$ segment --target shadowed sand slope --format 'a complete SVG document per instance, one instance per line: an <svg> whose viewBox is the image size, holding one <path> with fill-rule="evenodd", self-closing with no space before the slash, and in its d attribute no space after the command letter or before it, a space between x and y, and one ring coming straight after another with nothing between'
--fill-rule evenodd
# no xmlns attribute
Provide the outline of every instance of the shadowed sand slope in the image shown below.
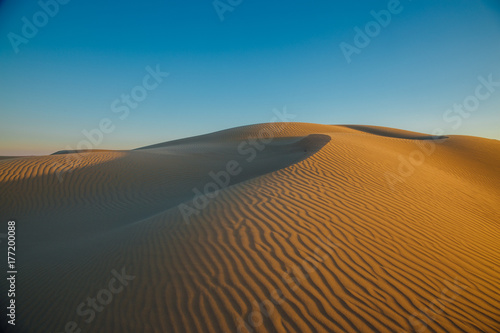
<svg viewBox="0 0 500 333"><path fill-rule="evenodd" d="M78 163L64 165L63 155L0 161L2 220L17 219L20 273L18 277L18 332L62 332L71 321L85 332L495 332L500 331L500 193L496 185L500 179L500 142L465 136L418 140L425 135L397 130L290 123L276 123L243 127L132 151L84 153ZM218 184L212 174L219 175L219 191L204 191L208 183ZM90 296L102 301L95 310L86 303Z"/></svg>
<svg viewBox="0 0 500 333"><path fill-rule="evenodd" d="M106 151L61 153L49 156L0 161L1 201L7 208L4 212L7 217L25 221L19 228L26 228L25 239L30 241L31 246L43 239L42 244L50 240L70 240L84 236L95 235L107 230L146 218L193 198L199 191L204 192L206 185L214 183L219 187L225 187L293 164L313 154L331 139L328 135L312 134L305 137L279 137L275 139L264 139L266 144L251 139L225 140L203 140L196 145L131 151ZM239 173L227 176L227 163ZM207 186L209 192L217 188Z"/></svg>
<svg viewBox="0 0 500 333"><path fill-rule="evenodd" d="M421 140L427 140L440 139L447 138L444 136L433 136L420 133L402 130L385 127L376 126L354 125L343 125L347 128L349 128L363 132L368 133L375 135L385 136L387 137L408 139Z"/></svg>

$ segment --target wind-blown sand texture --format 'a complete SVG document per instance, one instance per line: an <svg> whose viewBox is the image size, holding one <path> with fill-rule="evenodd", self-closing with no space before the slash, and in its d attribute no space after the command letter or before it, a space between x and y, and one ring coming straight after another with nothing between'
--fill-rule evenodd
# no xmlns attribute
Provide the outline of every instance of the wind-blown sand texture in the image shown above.
<svg viewBox="0 0 500 333"><path fill-rule="evenodd" d="M422 134L386 128L362 126L334 126L297 123L274 123L241 127L129 151L64 152L54 155L0 160L0 220L5 231L8 219L17 220L17 332L64 332L66 323L73 321L84 332L500 332L500 142L476 137L454 136L435 138ZM79 305L108 287L114 269L135 277L88 323L76 311ZM241 172L230 178L230 185L211 196L196 209L193 188L203 191L206 184L213 182L209 172L219 173L233 160L237 161ZM178 207L191 207L189 216ZM249 147L255 147L255 160L247 161L253 155ZM10 329L2 319L3 329ZM0 285L6 291L5 279ZM2 309L7 305L2 296Z"/></svg>

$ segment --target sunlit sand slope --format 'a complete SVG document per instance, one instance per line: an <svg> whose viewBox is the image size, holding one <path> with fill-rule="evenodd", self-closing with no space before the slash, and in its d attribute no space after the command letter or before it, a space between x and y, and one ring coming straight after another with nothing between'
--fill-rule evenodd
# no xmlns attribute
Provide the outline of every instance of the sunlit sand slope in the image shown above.
<svg viewBox="0 0 500 333"><path fill-rule="evenodd" d="M67 172L57 174L58 167L50 164L68 154L0 161L2 221L14 217L18 225L20 273L18 277L18 332L63 332L66 325L75 325L84 332L495 332L500 330L500 170L500 142L493 140L460 136L435 138L418 133L366 126L333 126L293 123L279 123L248 126L132 151L86 153ZM229 173L227 184L217 192L205 191L208 183L217 183L211 175ZM111 279L122 273L122 290L110 293ZM102 301L95 310L85 304L90 296ZM240 172L230 175L238 164Z"/></svg>

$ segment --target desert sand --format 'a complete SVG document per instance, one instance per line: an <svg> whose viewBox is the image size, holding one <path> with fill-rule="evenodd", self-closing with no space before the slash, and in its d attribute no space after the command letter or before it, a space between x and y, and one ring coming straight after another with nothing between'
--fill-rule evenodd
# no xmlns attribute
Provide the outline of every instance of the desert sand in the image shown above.
<svg viewBox="0 0 500 333"><path fill-rule="evenodd" d="M48 156L0 159L0 222L5 233L7 220L15 219L17 240L16 332L206 332L500 332L500 141L468 136L432 137L424 134L371 126L318 125L302 123L272 123L241 127L127 151L63 152ZM3 291L8 287L5 280L0 283ZM86 302L98 299L94 308ZM2 319L3 330L10 329Z"/></svg>

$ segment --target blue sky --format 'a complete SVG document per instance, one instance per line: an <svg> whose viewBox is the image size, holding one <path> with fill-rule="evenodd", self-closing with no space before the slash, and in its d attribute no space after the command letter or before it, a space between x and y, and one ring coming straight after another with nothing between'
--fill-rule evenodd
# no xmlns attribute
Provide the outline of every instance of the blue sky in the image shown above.
<svg viewBox="0 0 500 333"><path fill-rule="evenodd" d="M500 139L500 87L495 86L484 99L465 118L451 110L445 121L442 115L474 94L481 82L478 77L500 82L500 6L497 1L428 1L424 0L378 1L308 1L286 2L219 0L218 6L229 10L219 14L212 1L151 0L128 2L109 0L97 2L61 0L56 11L53 0L42 0L54 14L41 14L41 2L20 0L0 0L0 155L46 154L69 147L74 148L86 138L82 131L98 130L102 119L110 119L112 127L92 149L127 149L237 126L271 121L275 108L295 115L294 121L330 124L361 124L387 126L429 133L439 127L449 134L465 134ZM140 91L148 67L170 73L121 120L111 105L124 94ZM374 19L372 13L396 7L388 23L371 32L368 45L352 54L349 63L340 48L342 42L355 47L356 27L363 31ZM27 38L22 31L26 21L39 26L36 34Z"/></svg>

